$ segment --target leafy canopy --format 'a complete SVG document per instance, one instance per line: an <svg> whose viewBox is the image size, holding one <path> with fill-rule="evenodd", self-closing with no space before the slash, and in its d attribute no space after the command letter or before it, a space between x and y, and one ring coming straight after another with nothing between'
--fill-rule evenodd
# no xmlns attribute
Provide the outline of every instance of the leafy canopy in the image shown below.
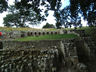
<svg viewBox="0 0 96 72"><path fill-rule="evenodd" d="M17 8L20 12L22 16L23 15L27 13L27 16L30 12L28 11L31 7L33 11L37 13L38 19L40 21L46 20L45 19L45 17L48 16L48 12L49 10L53 10L54 11L54 15L56 18L56 26L60 27L62 25L66 25L71 26L73 24L76 28L78 25L80 26L82 25L78 24L78 23L82 23L80 22L81 20L80 15L85 19L88 21L88 25L91 26L96 26L96 0L70 0L70 6L68 8L69 10L68 15L67 12L65 13L60 10L60 8L62 5L61 0L24 0L18 1L20 0L15 0L16 10ZM8 4L7 0L0 0L0 12L2 12L6 10L8 6L7 2ZM43 9L40 9L40 5L41 6L47 7L46 8L45 12ZM44 11L45 15L42 15L41 12ZM62 10L67 10L65 9L64 9ZM65 22L62 21L64 20ZM66 17L66 13L67 15ZM64 19L63 17L64 15ZM25 10L27 11L24 11Z"/></svg>
<svg viewBox="0 0 96 72"><path fill-rule="evenodd" d="M7 15L5 15L7 16L3 18L4 22L4 26L11 27L15 26L16 27L28 27L28 25L31 25L39 23L37 14L31 9L32 8L25 10L27 9L22 8L22 9L24 13L25 14L21 14L20 10L17 10L15 5L13 5L9 7L8 10L9 14Z"/></svg>
<svg viewBox="0 0 96 72"><path fill-rule="evenodd" d="M44 28L54 28L56 27L52 24L46 23L47 24L42 27Z"/></svg>

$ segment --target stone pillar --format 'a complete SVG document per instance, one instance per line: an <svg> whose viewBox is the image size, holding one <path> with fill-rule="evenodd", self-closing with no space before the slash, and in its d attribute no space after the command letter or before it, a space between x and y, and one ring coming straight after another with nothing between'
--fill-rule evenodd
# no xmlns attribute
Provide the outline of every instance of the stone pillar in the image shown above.
<svg viewBox="0 0 96 72"><path fill-rule="evenodd" d="M64 34L63 30L60 30L59 32L60 34Z"/></svg>

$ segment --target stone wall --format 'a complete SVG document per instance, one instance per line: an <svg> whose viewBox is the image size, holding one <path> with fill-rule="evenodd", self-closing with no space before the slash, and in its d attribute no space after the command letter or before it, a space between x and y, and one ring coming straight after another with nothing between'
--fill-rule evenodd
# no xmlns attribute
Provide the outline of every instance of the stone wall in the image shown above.
<svg viewBox="0 0 96 72"><path fill-rule="evenodd" d="M10 39L21 38L21 33L22 35L21 31L1 31L3 35L2 38L3 39Z"/></svg>
<svg viewBox="0 0 96 72"><path fill-rule="evenodd" d="M58 50L56 49L53 50L52 47L50 50L46 49L41 50L37 50L33 49L34 50L30 49L32 50L28 49L22 50L10 50L0 51L0 72L56 72L57 68L58 69L56 64L55 64L57 59L58 62L58 60L56 55L58 52ZM54 61L55 59L55 63Z"/></svg>
<svg viewBox="0 0 96 72"><path fill-rule="evenodd" d="M81 37L85 36L85 30L69 30L68 33L73 33Z"/></svg>
<svg viewBox="0 0 96 72"><path fill-rule="evenodd" d="M77 51L77 48L75 44L75 39L67 39L63 40L52 40L36 41L25 42L9 41L4 41L2 42L4 50L0 50L0 72L87 72L87 68L86 65L79 62Z"/></svg>
<svg viewBox="0 0 96 72"><path fill-rule="evenodd" d="M88 68L89 72L93 72L94 69L94 72L96 72L96 67L95 69L96 65L96 42L94 38L88 37L84 37L80 39L82 39L82 42L78 42L75 44L79 43L79 45L77 45L78 49L77 48L78 51L79 61L86 64ZM80 53L81 52L83 53Z"/></svg>
<svg viewBox="0 0 96 72"><path fill-rule="evenodd" d="M38 41L4 41L2 42L4 51L6 49L15 49L22 48L20 49L25 48L49 48L54 46L59 47L60 47L60 40L42 40Z"/></svg>
<svg viewBox="0 0 96 72"><path fill-rule="evenodd" d="M60 34L59 30L57 31L48 31L44 30L46 31L41 30L39 31L1 31L3 34L3 39L12 39L24 37L29 36L34 36L47 35Z"/></svg>
<svg viewBox="0 0 96 72"><path fill-rule="evenodd" d="M71 31L64 30L60 29L62 30L51 31L43 30L37 31L39 30L35 31L36 30L30 31L2 31L3 35L3 39L11 39L20 38L28 36L35 36L48 35L52 35L55 34L53 35L58 34L71 34L69 33L74 34L75 34L79 36L79 35L82 36L85 34L84 31L85 30L69 30Z"/></svg>

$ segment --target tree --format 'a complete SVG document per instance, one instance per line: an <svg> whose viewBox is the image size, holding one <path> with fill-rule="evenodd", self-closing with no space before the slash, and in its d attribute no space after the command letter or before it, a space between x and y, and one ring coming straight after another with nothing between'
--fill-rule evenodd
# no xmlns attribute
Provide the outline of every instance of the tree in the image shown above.
<svg viewBox="0 0 96 72"><path fill-rule="evenodd" d="M27 14L28 15L30 13L28 9L32 8L32 10L36 13L38 17L37 19L40 21L45 20L45 16L48 16L47 12L50 10L53 10L55 14L54 17L55 15L57 23L55 24L61 24L56 26L60 26L64 23L61 23L61 20L63 20L61 16L64 16L59 12L61 11L60 8L62 4L61 5L61 0L34 0L36 1L32 0L22 0L18 1L20 0L15 0L16 9L18 9L20 11L21 15ZM85 18L83 19L87 19L89 25L96 26L96 20L94 15L96 15L95 12L96 14L96 0L70 0L70 8L69 6L71 17L70 17L72 20L72 22L75 21L77 22L78 20L77 18L79 18L78 15L78 13L83 14L81 15ZM0 3L1 5L2 10L1 8L2 12L4 8L4 11L7 7L7 1L5 0L0 0L2 2ZM45 14L46 15L43 15L40 13L44 10L40 9L40 6L42 6L46 7ZM69 24L70 23L66 23L65 21L65 25ZM5 7L3 7L3 6L5 2ZM78 23L74 24L77 25L78 25ZM68 18L67 16L66 20ZM77 21L75 20L77 19Z"/></svg>
<svg viewBox="0 0 96 72"><path fill-rule="evenodd" d="M31 8L30 9L28 9L29 11L28 14L27 14L26 10L24 9L23 11L25 12L24 14L21 14L19 10L17 10L15 5L13 5L8 8L8 12L10 13L8 15L6 15L6 17L4 18L4 25L9 27L9 26L12 27L12 26L16 26L16 27L28 27L28 24L31 24L32 25L32 24L36 24L39 22L37 19L38 16L36 14ZM26 23L28 23L26 24ZM25 10L25 11L24 10Z"/></svg>
<svg viewBox="0 0 96 72"><path fill-rule="evenodd" d="M14 26L18 27L18 26L17 22L19 21L15 21L19 18L18 17L17 15L9 14L7 15L5 15L7 16L3 18L4 22L4 26L10 27Z"/></svg>
<svg viewBox="0 0 96 72"><path fill-rule="evenodd" d="M58 30L59 29L61 28L61 23L60 22L56 22L56 26Z"/></svg>
<svg viewBox="0 0 96 72"><path fill-rule="evenodd" d="M7 0L0 0L0 13L2 13L2 12L7 10L8 5Z"/></svg>
<svg viewBox="0 0 96 72"><path fill-rule="evenodd" d="M96 18L95 19L96 13L96 0L76 0L78 1L74 0L70 0L70 9L72 16L74 16L75 17L78 12L81 12L76 10L78 10L78 6L79 7L83 15L84 19L86 19L88 21L88 25L91 26L96 26L96 22L95 24Z"/></svg>
<svg viewBox="0 0 96 72"><path fill-rule="evenodd" d="M42 27L44 28L54 28L56 27L52 24L46 23L47 24Z"/></svg>
<svg viewBox="0 0 96 72"><path fill-rule="evenodd" d="M60 26L64 26L66 28L70 27L71 28L73 25L75 28L79 26L81 26L81 16L79 14L80 14L79 11L75 17L74 16L73 17L70 10L70 6L65 7L65 8L59 11L59 12L55 13L56 21L59 21L56 23L57 29L58 27L60 28ZM79 10L79 9L78 9ZM57 14L57 15L56 15Z"/></svg>
<svg viewBox="0 0 96 72"><path fill-rule="evenodd" d="M87 20L88 18L88 25L91 26L96 26L96 12L91 12L93 11L89 12L88 16Z"/></svg>
<svg viewBox="0 0 96 72"><path fill-rule="evenodd" d="M70 0L70 5L69 9L70 7L71 17L70 17L72 20L72 22L76 21L77 22L71 24L75 24L73 25L77 27L79 24L78 24L80 20L81 19L76 19L79 18L78 15L78 13L82 14L82 15L84 18L85 20L86 18L89 24L90 25L91 25L95 26L96 24L96 18L95 20L93 12L94 13L96 13L96 0ZM46 0L39 1L41 0L36 0L34 3L34 0L24 0L26 1L22 0L19 2L17 2L17 4L18 6L21 2L22 6L31 7L33 8L36 13L40 16L40 11L41 11L43 10L40 10L39 5L40 7L40 4L44 6L44 5L47 6L47 10L53 10L54 11L57 23L55 24L60 24L56 26L60 26L64 23L61 23L62 18L61 20L62 17L60 16L62 16L60 12L61 2L61 0L48 0L44 1ZM65 22L66 25L70 23L67 23ZM49 4L46 4L47 1ZM31 4L28 3L31 2ZM90 18L92 18L93 16L93 19Z"/></svg>
<svg viewBox="0 0 96 72"><path fill-rule="evenodd" d="M66 28L73 26L72 25L72 19L70 11L70 7L68 5L67 7L60 11L61 19L60 17L61 21L60 19L61 25L62 25Z"/></svg>

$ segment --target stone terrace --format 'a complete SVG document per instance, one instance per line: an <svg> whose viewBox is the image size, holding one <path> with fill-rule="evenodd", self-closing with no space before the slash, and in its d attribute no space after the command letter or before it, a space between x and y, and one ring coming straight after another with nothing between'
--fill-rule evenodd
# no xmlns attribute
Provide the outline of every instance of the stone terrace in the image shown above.
<svg viewBox="0 0 96 72"><path fill-rule="evenodd" d="M77 51L77 46L76 48L74 41L75 43L75 39L68 39L66 40L53 41L49 41L41 42L43 41L39 42L44 45L40 45L43 47L38 47L40 44L38 46L38 42L36 42L37 44L33 44L31 45L35 47L33 47L29 46L30 43L26 44L26 45L30 47L28 48L22 48L25 46L23 46L24 44L22 44L23 47L18 48L18 44L17 47L17 48L10 49L11 46L10 45L9 50L8 48L2 49L0 51L0 72L65 72L63 71L68 72L87 72L87 68L86 65L83 64L79 62ZM10 44L8 45L13 44L15 43L13 42L14 43L7 42L7 44L3 46L7 46L8 44L8 43Z"/></svg>

